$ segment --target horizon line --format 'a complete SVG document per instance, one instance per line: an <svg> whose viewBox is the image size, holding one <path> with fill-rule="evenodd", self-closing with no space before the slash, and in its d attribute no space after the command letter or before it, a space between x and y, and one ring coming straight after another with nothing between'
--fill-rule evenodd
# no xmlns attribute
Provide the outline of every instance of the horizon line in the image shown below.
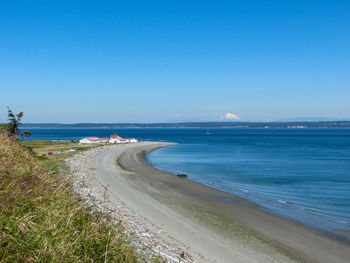
<svg viewBox="0 0 350 263"><path fill-rule="evenodd" d="M54 125L52 124L59 125L76 125L91 124L100 125L109 124L107 125L116 124L143 124L141 125L150 124L180 124L199 123L197 124L204 123L220 123L224 124L231 123L229 124L238 123L236 124L245 123L314 123L335 122L350 122L350 120L348 119L341 119L337 120L303 120L285 121L281 120L281 121L230 121L191 121L169 122L80 122L72 123L50 122L26 122L22 124L25 125L30 125L39 124L50 125L48 124Z"/></svg>

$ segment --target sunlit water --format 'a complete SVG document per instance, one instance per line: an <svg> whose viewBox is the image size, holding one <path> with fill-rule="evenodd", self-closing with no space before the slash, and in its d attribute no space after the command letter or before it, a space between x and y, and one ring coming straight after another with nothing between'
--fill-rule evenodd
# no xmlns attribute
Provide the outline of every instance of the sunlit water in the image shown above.
<svg viewBox="0 0 350 263"><path fill-rule="evenodd" d="M176 142L180 144L154 151L148 155L149 161L158 168L175 173L184 173L188 175L188 179L255 201L268 211L295 219L322 229L331 230L335 228L350 229L350 129L196 129L42 129L38 130L32 129L34 136L30 139L45 139L56 140L79 139L86 136L108 137L112 133L116 132L124 137L135 137L141 140L150 140Z"/></svg>

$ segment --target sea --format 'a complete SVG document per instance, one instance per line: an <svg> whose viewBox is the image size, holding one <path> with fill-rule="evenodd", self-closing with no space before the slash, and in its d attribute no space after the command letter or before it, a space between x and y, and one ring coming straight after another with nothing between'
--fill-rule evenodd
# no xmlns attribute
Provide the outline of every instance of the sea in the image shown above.
<svg viewBox="0 0 350 263"><path fill-rule="evenodd" d="M227 129L175 128L171 129L159 128L108 129L100 128L98 129L29 129L34 135L27 140L70 140L93 136L106 137L113 133L118 133L121 137L152 141L176 142L176 145L159 149L148 154L148 161L159 169L175 173L186 173L189 179L226 192L239 196L259 204L261 209L271 213L290 218L316 229L327 231L338 229L350 230L350 129L249 129L245 128Z"/></svg>

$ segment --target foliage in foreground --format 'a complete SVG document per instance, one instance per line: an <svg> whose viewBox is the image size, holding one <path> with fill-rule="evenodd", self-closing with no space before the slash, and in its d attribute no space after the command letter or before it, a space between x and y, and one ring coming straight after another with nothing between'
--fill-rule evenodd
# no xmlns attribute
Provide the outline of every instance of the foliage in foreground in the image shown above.
<svg viewBox="0 0 350 263"><path fill-rule="evenodd" d="M79 200L74 198L69 184L44 170L39 166L37 160L21 146L13 140L9 139L5 134L0 134L0 258L0 262L138 262L137 258L132 249L126 242L120 230L111 228L106 215L93 213L88 208L84 208Z"/></svg>
<svg viewBox="0 0 350 263"><path fill-rule="evenodd" d="M28 131L19 132L19 128L24 124L22 124L23 112L16 114L8 107L8 123L0 125L0 131L4 132L10 137L16 138L16 139L20 138L23 139L24 137L32 135L32 133Z"/></svg>

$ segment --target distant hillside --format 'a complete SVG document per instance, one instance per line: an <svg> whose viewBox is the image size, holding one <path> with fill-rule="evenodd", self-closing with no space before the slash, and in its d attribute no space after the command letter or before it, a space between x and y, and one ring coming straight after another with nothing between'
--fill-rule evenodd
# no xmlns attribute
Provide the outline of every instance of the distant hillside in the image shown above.
<svg viewBox="0 0 350 263"><path fill-rule="evenodd" d="M192 122L170 123L83 123L71 124L49 123L27 123L22 126L26 129L41 128L51 128L55 129L74 128L143 128L350 128L350 121L318 121L314 122L308 121L295 121L291 122Z"/></svg>

